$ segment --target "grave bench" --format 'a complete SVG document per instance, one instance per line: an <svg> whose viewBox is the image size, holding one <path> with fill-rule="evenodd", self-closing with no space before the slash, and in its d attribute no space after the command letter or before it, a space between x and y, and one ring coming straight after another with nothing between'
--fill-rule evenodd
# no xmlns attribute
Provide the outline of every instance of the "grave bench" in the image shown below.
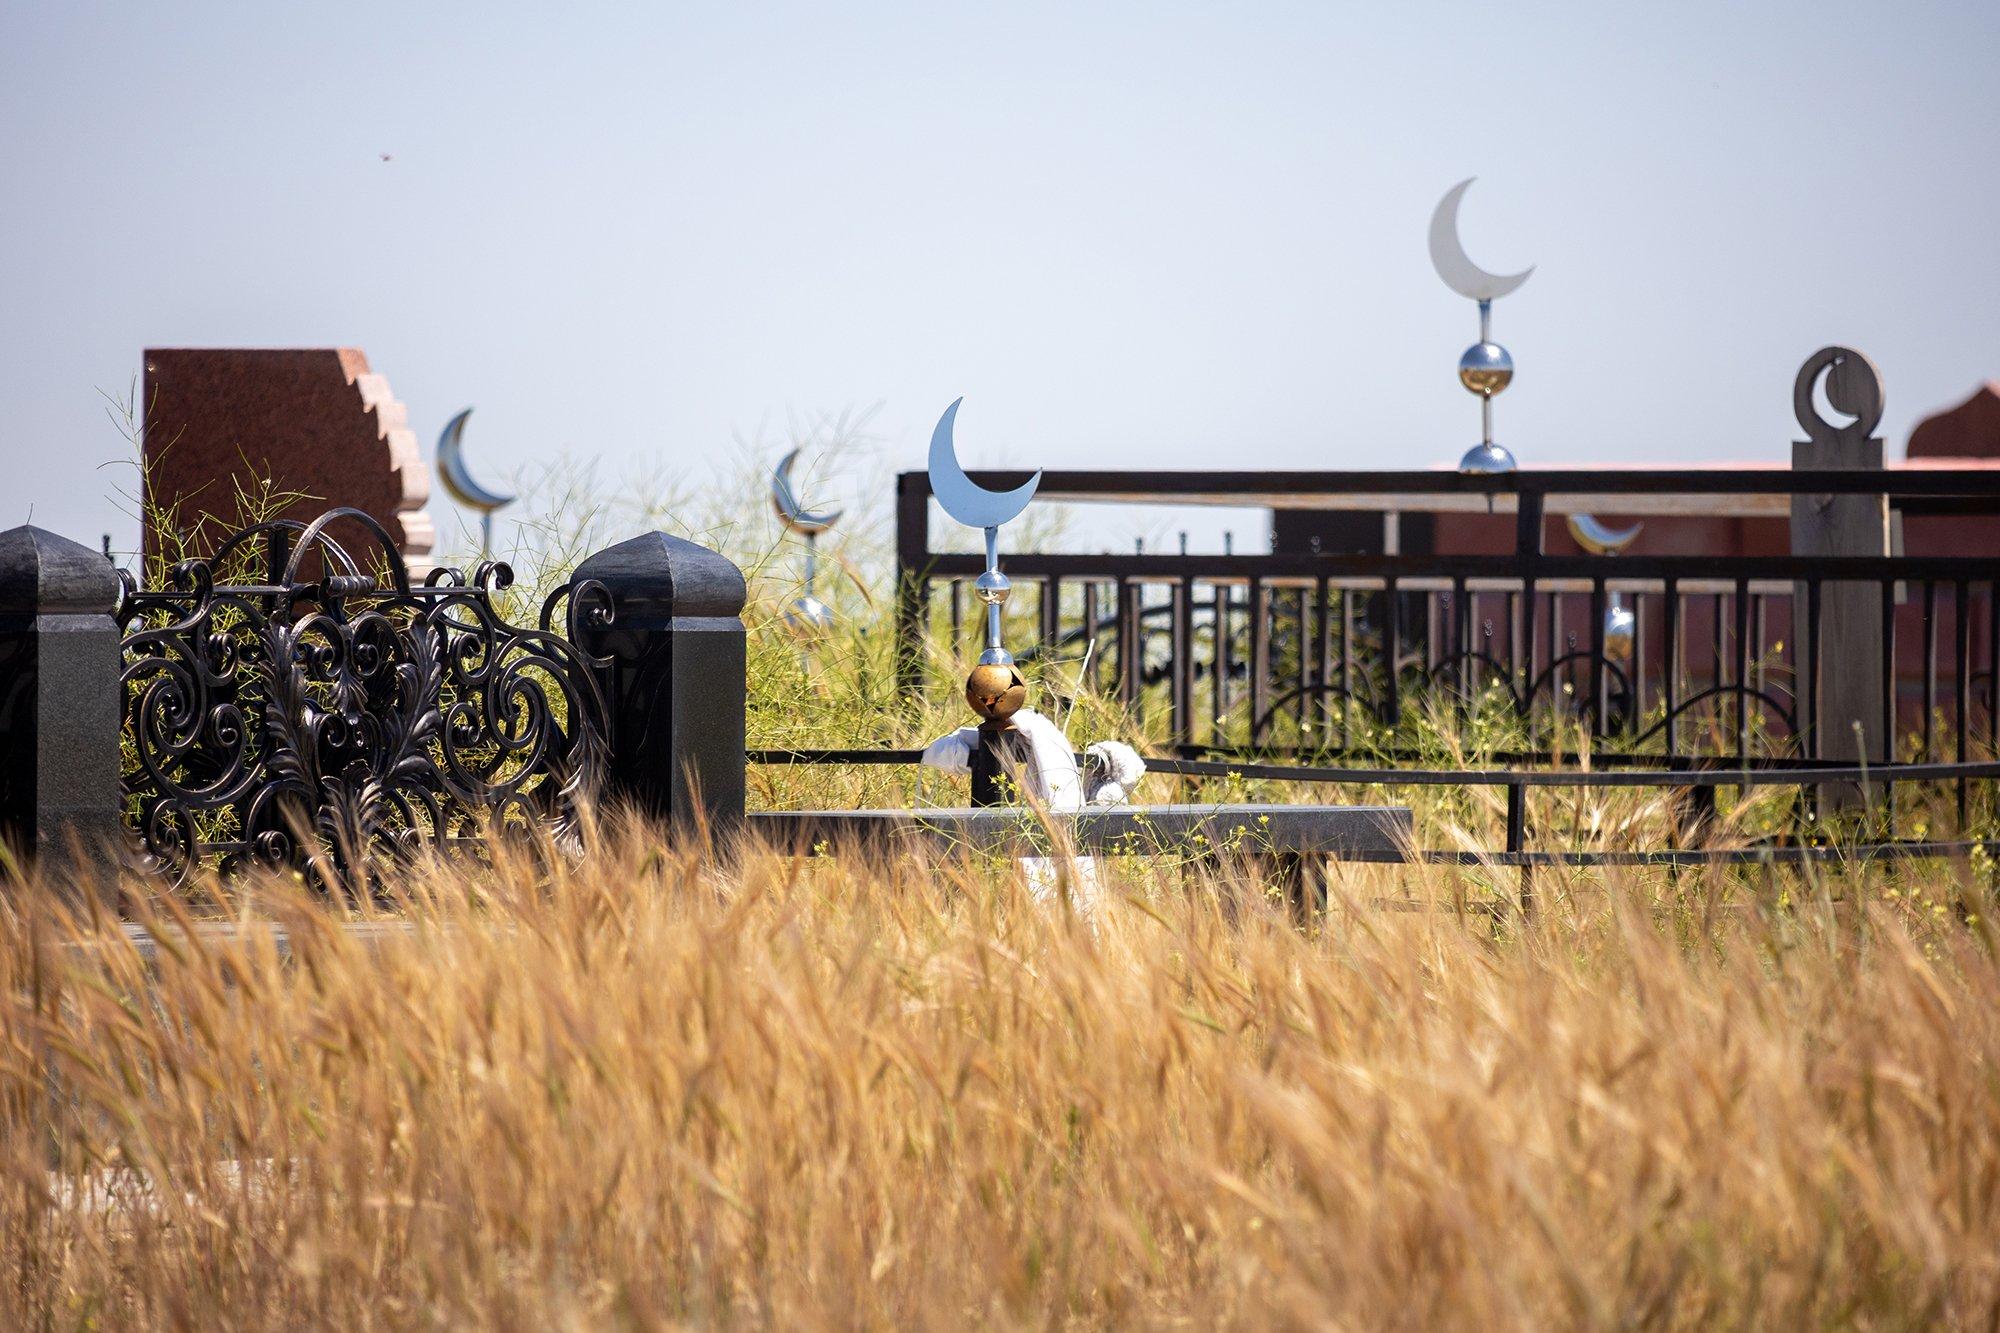
<svg viewBox="0 0 2000 1333"><path fill-rule="evenodd" d="M760 811L745 815L745 833L774 849L796 855L847 850L892 850L916 845L1024 857L1051 855L1059 843L1078 854L1237 857L1259 867L1296 905L1323 905L1327 860L1402 863L1412 842L1412 815L1407 807L1255 804L1167 804L1099 808L1042 816L1020 807L956 807L895 809Z"/></svg>

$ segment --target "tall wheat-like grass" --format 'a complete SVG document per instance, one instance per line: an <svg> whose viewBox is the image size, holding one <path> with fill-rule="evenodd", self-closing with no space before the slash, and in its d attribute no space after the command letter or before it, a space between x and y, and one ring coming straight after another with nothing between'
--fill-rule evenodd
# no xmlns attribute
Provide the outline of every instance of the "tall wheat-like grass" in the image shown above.
<svg viewBox="0 0 2000 1333"><path fill-rule="evenodd" d="M1088 921L1031 901L1011 876L927 858L705 859L624 827L581 862L428 865L400 879L396 909L366 934L283 881L240 885L239 911L283 924L289 956L263 931L221 942L154 920L161 951L148 963L114 922L58 917L30 884L0 918L1 1236L14 1280L0 1290L0 1323L24 1326L640 1326L686 1321L804 1326L1135 1325L1990 1324L2000 1309L2000 978L1990 926L1943 872L1778 901L1771 884L1600 878L1521 927L1456 914L1440 871L1375 868L1342 876L1325 922L1305 932L1228 874L1125 878Z"/></svg>

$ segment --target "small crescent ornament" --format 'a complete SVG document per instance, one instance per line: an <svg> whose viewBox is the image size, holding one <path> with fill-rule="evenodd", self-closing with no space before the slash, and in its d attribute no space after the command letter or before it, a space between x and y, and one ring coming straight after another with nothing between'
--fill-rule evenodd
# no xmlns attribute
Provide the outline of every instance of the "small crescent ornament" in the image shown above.
<svg viewBox="0 0 2000 1333"><path fill-rule="evenodd" d="M1460 182L1445 194L1433 213L1429 233L1429 249L1434 268L1446 285L1459 294L1477 302L1490 302L1511 293L1523 284L1534 270L1533 266L1513 275L1491 274L1473 263L1463 248L1458 234L1457 213L1464 194L1477 177Z"/></svg>
<svg viewBox="0 0 2000 1333"><path fill-rule="evenodd" d="M990 491L977 485L964 472L956 459L953 432L956 411L962 402L961 397L947 408L937 424L930 444L928 470L933 494L949 516L968 527L994 529L1016 518L1033 498L1042 476L1040 469L1022 486L1003 492Z"/></svg>
<svg viewBox="0 0 2000 1333"><path fill-rule="evenodd" d="M843 510L813 512L806 510L798 499L791 481L791 470L800 452L800 448L794 448L785 455L772 473L772 500L774 508L785 527L801 536L815 536L829 529L842 516Z"/></svg>
<svg viewBox="0 0 2000 1333"><path fill-rule="evenodd" d="M441 481L454 499L469 508L488 514L513 502L516 497L492 492L477 483L466 469L462 456L462 437L467 419L473 409L468 407L457 414L448 422L440 436L437 448L436 461Z"/></svg>
<svg viewBox="0 0 2000 1333"><path fill-rule="evenodd" d="M1572 537L1580 547L1593 554L1602 555L1616 554L1631 543L1642 532L1643 524L1636 524L1624 529L1610 529L1594 516L1587 514L1571 514L1567 520L1567 527Z"/></svg>

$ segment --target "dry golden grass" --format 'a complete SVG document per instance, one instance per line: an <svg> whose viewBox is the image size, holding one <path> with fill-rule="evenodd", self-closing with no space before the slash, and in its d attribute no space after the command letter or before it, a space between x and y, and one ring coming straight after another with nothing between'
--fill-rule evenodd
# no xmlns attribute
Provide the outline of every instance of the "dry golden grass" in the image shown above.
<svg viewBox="0 0 2000 1333"><path fill-rule="evenodd" d="M397 920L369 939L338 928L342 914L274 884L244 885L240 908L284 923L291 943L176 942L148 966L113 922L55 922L32 885L10 898L1 926L0 1235L14 1279L0 1289L0 1325L31 1326L1067 1326L1991 1325L2000 1311L2000 969L1983 909L1942 870L1829 878L1547 878L1544 915L1525 927L1455 913L1443 870L1344 871L1328 919L1308 932L1221 873L1123 882L1088 922L1031 901L1011 878L961 865L749 856L714 865L627 828L575 865L434 866L402 880Z"/></svg>

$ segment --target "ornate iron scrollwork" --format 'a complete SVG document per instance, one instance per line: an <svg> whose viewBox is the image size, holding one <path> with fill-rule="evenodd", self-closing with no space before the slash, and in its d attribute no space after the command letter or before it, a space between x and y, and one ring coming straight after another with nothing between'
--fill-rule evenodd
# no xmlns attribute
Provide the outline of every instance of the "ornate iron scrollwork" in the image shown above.
<svg viewBox="0 0 2000 1333"><path fill-rule="evenodd" d="M182 880L206 863L227 870L252 860L298 866L326 886L364 881L370 861L423 847L475 842L496 829L536 824L574 845L606 764L607 715L593 660L573 644L581 624L609 624L610 603L594 585L564 585L544 603L538 629L508 624L495 600L514 580L505 563L483 562L471 576L442 568L417 587L381 525L357 510L336 509L307 524L283 519L237 532L209 560L178 563L167 588L141 591L128 580L117 611L123 637L124 785L128 821L150 863ZM373 573L326 533L335 521L365 528L376 549ZM256 570L260 543L267 583L221 584L217 571ZM566 634L552 628L554 613L567 600ZM320 577L302 581L301 571L315 562Z"/></svg>

